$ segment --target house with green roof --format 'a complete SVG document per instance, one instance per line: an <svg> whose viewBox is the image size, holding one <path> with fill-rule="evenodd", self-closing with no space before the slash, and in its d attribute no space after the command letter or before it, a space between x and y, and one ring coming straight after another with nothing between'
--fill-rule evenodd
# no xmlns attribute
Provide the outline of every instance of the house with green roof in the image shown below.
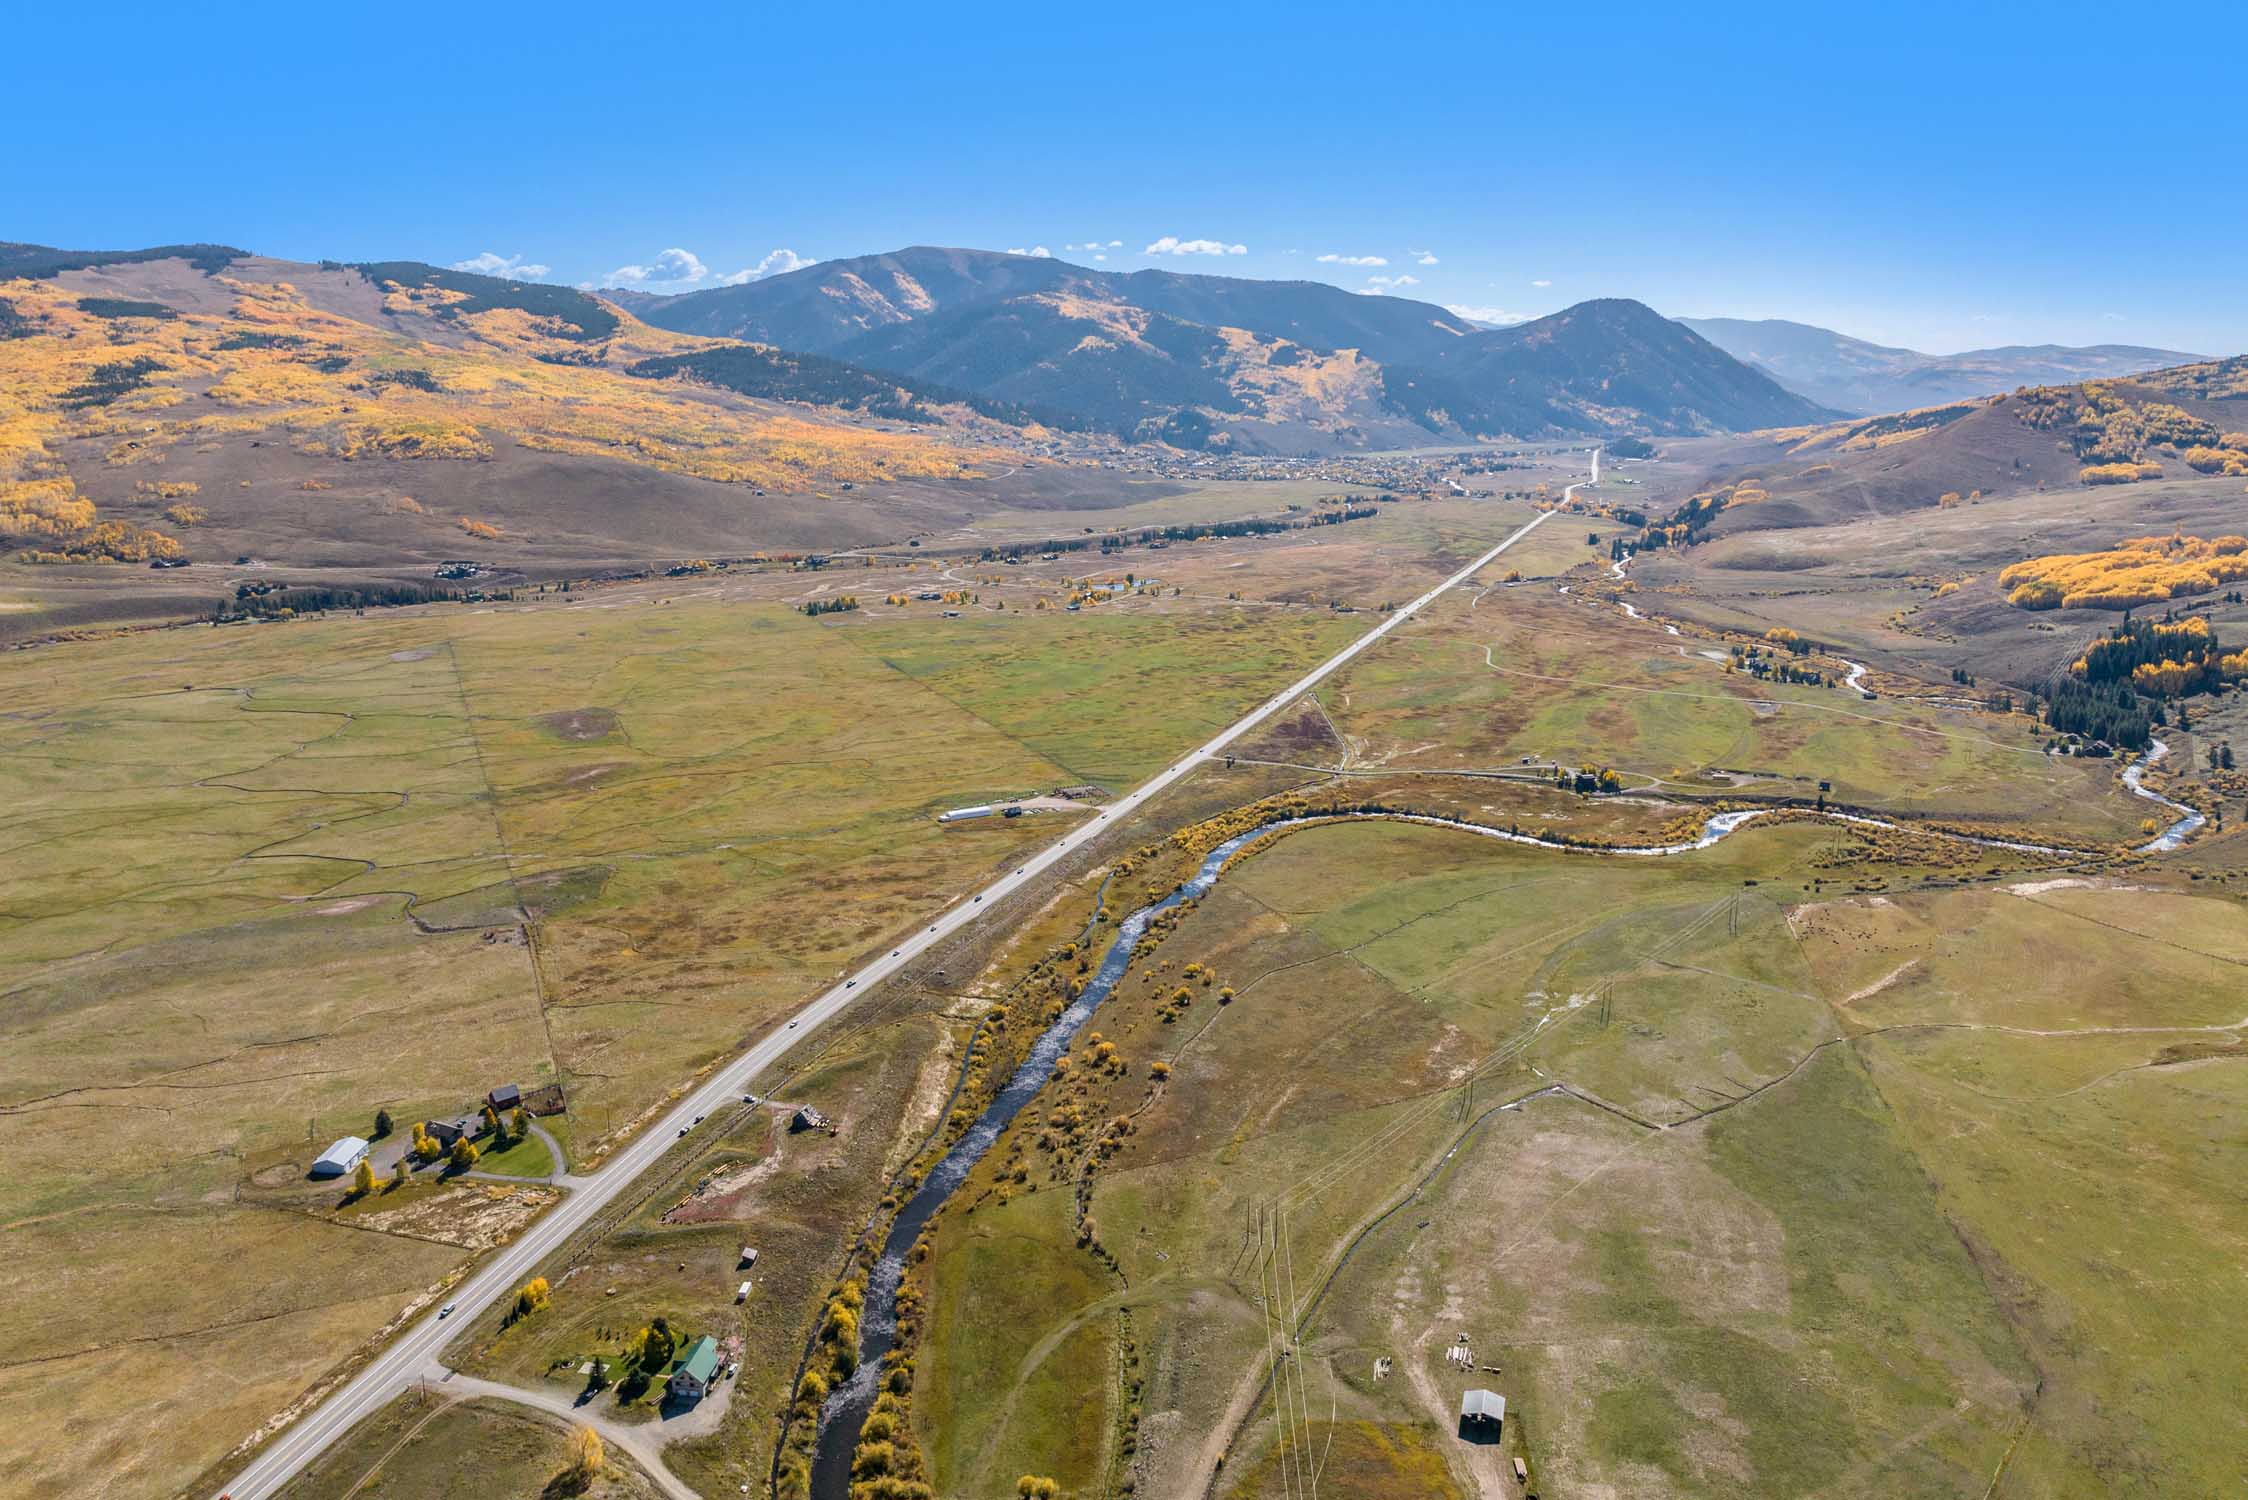
<svg viewBox="0 0 2248 1500"><path fill-rule="evenodd" d="M718 1345L713 1337L705 1335L686 1348L673 1364L668 1378L667 1387L671 1395L679 1399L692 1401L701 1399L715 1382L720 1363Z"/></svg>

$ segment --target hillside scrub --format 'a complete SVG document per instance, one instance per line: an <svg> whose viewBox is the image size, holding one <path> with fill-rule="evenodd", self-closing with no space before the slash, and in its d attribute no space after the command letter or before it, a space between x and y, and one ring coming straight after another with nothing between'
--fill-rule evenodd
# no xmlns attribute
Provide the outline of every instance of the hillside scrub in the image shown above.
<svg viewBox="0 0 2248 1500"><path fill-rule="evenodd" d="M2018 420L2035 429L2057 433L2069 442L2078 460L2087 466L2082 475L2087 483L2129 482L2117 476L2122 469L2145 466L2149 447L2166 447L2182 453L2198 447L2221 446L2223 436L2214 425L2169 402L2135 400L2114 381L2094 381L2079 387L2046 387L2020 392L2015 408Z"/></svg>
<svg viewBox="0 0 2248 1500"><path fill-rule="evenodd" d="M2163 471L2158 463L2123 461L2087 465L2079 470L2079 481L2087 485L2111 485L2135 483L2143 479L2160 479Z"/></svg>
<svg viewBox="0 0 2248 1500"><path fill-rule="evenodd" d="M2185 458L2188 466L2201 473L2234 477L2248 475L2248 434L2226 434L2224 447L2196 446L2186 450Z"/></svg>
<svg viewBox="0 0 2248 1500"><path fill-rule="evenodd" d="M2225 584L2248 577L2248 537L2229 535L2206 539L2175 534L2169 537L2142 537L2127 540L2104 552L2055 555L2016 562L1999 573L2000 586L2009 590L2008 603L2023 609L2081 608L2118 610L2215 592Z"/></svg>
<svg viewBox="0 0 2248 1500"><path fill-rule="evenodd" d="M695 342L629 321L583 294L413 266L367 267L394 326L429 328L426 342L318 306L295 285L229 278L218 262L211 280L233 298L224 314L145 305L169 316L131 314L36 279L0 280L6 337L0 337L0 548L37 548L42 559L137 561L177 555L177 542L129 521L99 515L63 456L67 445L95 443L93 463L116 467L164 464L170 455L233 439L285 444L305 456L337 462L479 462L491 459L500 437L537 452L609 460L758 489L805 490L824 484L970 476L1014 459L1012 453L749 408L699 389L625 374L627 364ZM142 481L156 490L188 481Z"/></svg>

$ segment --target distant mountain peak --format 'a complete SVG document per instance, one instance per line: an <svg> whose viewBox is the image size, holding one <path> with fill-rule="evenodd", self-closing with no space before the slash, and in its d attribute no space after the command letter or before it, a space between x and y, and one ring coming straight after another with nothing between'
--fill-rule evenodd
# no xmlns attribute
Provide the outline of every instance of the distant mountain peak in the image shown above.
<svg viewBox="0 0 2248 1500"><path fill-rule="evenodd" d="M1669 434L1802 422L1829 415L1633 298L1598 298L1509 329L1489 330L1434 304L1398 297L1366 297L1322 281L1259 279L1152 268L1117 272L1008 252L919 245L885 253L824 262L765 280L634 305L637 314L662 328L813 353L1010 403L1074 411L1088 422L1129 437L1174 433L1179 414L1193 411L1222 441L1281 448L1626 428ZM1326 372L1320 384L1304 378L1312 365Z"/></svg>
<svg viewBox="0 0 2248 1500"><path fill-rule="evenodd" d="M2121 377L2198 361L2206 357L2181 351L2123 345L2072 347L2058 345L2010 346L1940 355L1872 343L1816 326L1780 319L1691 318L1678 320L1731 354L1769 373L1784 385L1832 408L1858 415L1871 415L1945 404L2008 391L2024 385L2069 384L2088 379Z"/></svg>

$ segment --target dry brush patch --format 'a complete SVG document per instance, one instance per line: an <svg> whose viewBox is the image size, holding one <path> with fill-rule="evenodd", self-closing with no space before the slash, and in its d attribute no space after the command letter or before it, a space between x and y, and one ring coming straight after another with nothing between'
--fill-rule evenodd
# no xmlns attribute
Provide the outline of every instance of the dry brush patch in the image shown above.
<svg viewBox="0 0 2248 1500"><path fill-rule="evenodd" d="M179 556L177 539L133 521L99 518L69 452L96 450L110 467L153 466L210 441L256 438L341 467L393 458L435 464L490 460L496 433L537 452L609 459L759 489L809 491L825 486L978 476L1019 461L1014 455L973 442L863 429L694 388L630 377L621 366L654 346L682 342L629 322L626 333L588 354L513 309L459 313L459 293L391 288L381 314L351 315L327 272L308 288L247 274L213 276L220 312L200 305L172 316L119 318L90 314L59 281L13 281L0 286L32 333L0 342L0 541L31 560L141 560Z"/></svg>

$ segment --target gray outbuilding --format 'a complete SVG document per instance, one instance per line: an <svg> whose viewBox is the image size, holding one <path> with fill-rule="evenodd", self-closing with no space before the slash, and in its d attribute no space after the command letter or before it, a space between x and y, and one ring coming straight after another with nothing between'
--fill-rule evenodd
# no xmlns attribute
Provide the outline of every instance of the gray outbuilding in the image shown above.
<svg viewBox="0 0 2248 1500"><path fill-rule="evenodd" d="M317 1158L309 1174L316 1178L334 1178L353 1172L367 1157L370 1149L367 1140L354 1136L347 1136L337 1140Z"/></svg>
<svg viewBox="0 0 2248 1500"><path fill-rule="evenodd" d="M1461 1436L1483 1441L1495 1439L1503 1428L1506 1402L1503 1395L1479 1388L1467 1391L1462 1398L1459 1422Z"/></svg>

